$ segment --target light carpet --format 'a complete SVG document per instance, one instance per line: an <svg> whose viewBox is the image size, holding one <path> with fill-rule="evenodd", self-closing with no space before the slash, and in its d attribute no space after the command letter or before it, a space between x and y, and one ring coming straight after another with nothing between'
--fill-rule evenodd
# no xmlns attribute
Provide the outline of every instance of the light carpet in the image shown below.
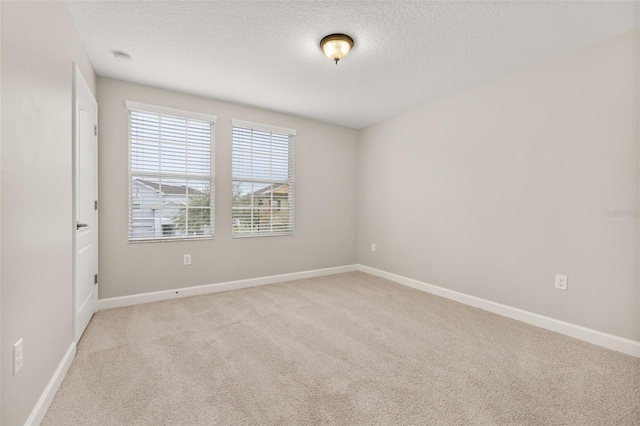
<svg viewBox="0 0 640 426"><path fill-rule="evenodd" d="M640 359L628 356L358 272L102 311L94 316L78 346L77 355L42 424L49 425L125 425L410 424L542 425L546 424L587 425L640 424Z"/></svg>

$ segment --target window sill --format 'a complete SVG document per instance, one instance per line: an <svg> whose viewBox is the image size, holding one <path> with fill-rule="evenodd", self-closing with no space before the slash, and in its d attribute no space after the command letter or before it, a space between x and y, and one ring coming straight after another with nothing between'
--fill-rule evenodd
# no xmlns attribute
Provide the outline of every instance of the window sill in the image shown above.
<svg viewBox="0 0 640 426"><path fill-rule="evenodd" d="M177 242L193 241L210 240L214 240L216 236L207 236L205 237L187 237L165 238L138 239L129 239L128 242L130 244L158 243Z"/></svg>
<svg viewBox="0 0 640 426"><path fill-rule="evenodd" d="M256 234L232 234L232 239L257 238L262 237L269 237L290 236L295 236L294 232L289 232L287 233L278 233Z"/></svg>

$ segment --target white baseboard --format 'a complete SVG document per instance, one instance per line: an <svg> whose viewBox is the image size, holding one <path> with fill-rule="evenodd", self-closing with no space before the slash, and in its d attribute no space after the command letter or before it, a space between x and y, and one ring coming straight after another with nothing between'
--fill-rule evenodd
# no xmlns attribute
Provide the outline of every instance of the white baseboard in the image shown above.
<svg viewBox="0 0 640 426"><path fill-rule="evenodd" d="M56 394L76 354L76 344L72 343L65 354L60 363L32 411L25 424L27 426L36 426L40 425Z"/></svg>
<svg viewBox="0 0 640 426"><path fill-rule="evenodd" d="M290 281L355 271L357 270L357 265L346 265L344 266L276 275L221 283L190 287L125 296L98 300L98 310L108 309L166 300L212 293L246 288Z"/></svg>
<svg viewBox="0 0 640 426"><path fill-rule="evenodd" d="M549 330L610 349L640 358L640 342L591 329L505 305L430 284L363 265L358 265L357 270L393 281L410 287L500 315Z"/></svg>

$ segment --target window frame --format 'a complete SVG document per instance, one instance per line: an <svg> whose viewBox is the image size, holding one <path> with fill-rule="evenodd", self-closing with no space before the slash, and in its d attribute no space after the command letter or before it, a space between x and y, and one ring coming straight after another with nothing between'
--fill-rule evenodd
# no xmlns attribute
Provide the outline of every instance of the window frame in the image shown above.
<svg viewBox="0 0 640 426"><path fill-rule="evenodd" d="M215 239L215 132L217 116L208 114L126 100L128 132L127 136L128 146L128 200L127 209L128 213L127 232L127 240L129 244L185 241L208 240ZM165 231L164 224L160 223L161 236L132 238L133 221L132 186L132 177L141 175L145 177L157 178L194 179L208 179L210 183L210 200L209 207L211 235L192 236L186 235L167 237L162 235ZM145 113L150 113L209 122L210 128L209 147L210 167L208 175L199 175L191 173L155 172L145 172L135 173L132 167L132 120L131 115L132 111L139 111ZM138 212L142 207L142 201L138 207Z"/></svg>
<svg viewBox="0 0 640 426"><path fill-rule="evenodd" d="M232 130L231 134L232 144L232 162L231 179L232 185L236 182L250 183L277 184L288 185L288 194L287 194L289 206L288 211L288 230L283 232L234 232L234 209L243 210L234 206L233 193L233 185L232 190L231 208L232 210L232 225L231 227L232 239L268 237L295 236L295 138L297 131L293 129L252 122L241 120L231 119ZM288 153L287 165L288 175L286 180L282 180L261 178L240 178L234 174L233 157L235 152L234 145L234 128L240 128L245 130L265 132L288 136ZM281 200L278 200L278 207L270 206L273 218L273 211L281 211ZM271 197L273 201L273 193Z"/></svg>

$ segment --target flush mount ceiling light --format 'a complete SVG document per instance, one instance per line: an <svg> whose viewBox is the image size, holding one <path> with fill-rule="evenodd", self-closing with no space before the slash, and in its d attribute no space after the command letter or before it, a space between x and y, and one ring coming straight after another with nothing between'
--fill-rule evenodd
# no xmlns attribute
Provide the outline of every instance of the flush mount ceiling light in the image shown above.
<svg viewBox="0 0 640 426"><path fill-rule="evenodd" d="M326 36L321 40L320 45L325 55L330 59L334 60L336 64L342 59L347 56L354 44L353 39L347 35L343 34L331 34Z"/></svg>

